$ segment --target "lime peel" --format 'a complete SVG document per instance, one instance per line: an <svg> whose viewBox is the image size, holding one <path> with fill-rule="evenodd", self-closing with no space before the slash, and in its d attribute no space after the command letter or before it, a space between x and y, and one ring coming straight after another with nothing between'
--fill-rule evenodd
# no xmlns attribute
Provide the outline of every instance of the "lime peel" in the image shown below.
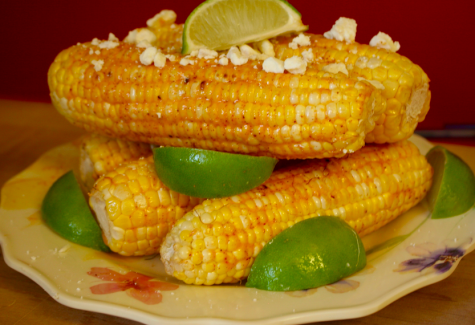
<svg viewBox="0 0 475 325"><path fill-rule="evenodd" d="M245 192L260 185L269 178L278 160L270 157L260 157L191 148L172 147L153 148L155 167L158 177L167 187L176 192L195 197L206 198L214 198L227 197Z"/></svg>
<svg viewBox="0 0 475 325"><path fill-rule="evenodd" d="M427 195L427 199L432 212L432 219L448 218L462 214L472 208L475 202L475 177L472 170L462 159L445 148L441 146L436 146L427 153L426 157L428 161L434 169L433 184Z"/></svg>
<svg viewBox="0 0 475 325"><path fill-rule="evenodd" d="M338 217L328 216L320 216L301 221L283 231L269 242L261 251L256 258L245 286L264 290L279 291L288 291L308 289L328 284L333 283L362 269L366 266L366 254L361 239L351 227Z"/></svg>
<svg viewBox="0 0 475 325"><path fill-rule="evenodd" d="M110 252L109 248L104 242L102 238L102 232L93 215L82 192L79 184L73 172L69 171L62 176L51 186L43 200L41 210L42 218L49 227L64 238L74 243L101 251Z"/></svg>
<svg viewBox="0 0 475 325"><path fill-rule="evenodd" d="M208 0L199 5L188 17L185 23L183 34L183 41L182 54L188 54L201 48L207 48L213 50L224 50L236 45L240 45L267 39L289 32L302 32L309 28L301 23L301 15L294 7L284 0Z"/></svg>

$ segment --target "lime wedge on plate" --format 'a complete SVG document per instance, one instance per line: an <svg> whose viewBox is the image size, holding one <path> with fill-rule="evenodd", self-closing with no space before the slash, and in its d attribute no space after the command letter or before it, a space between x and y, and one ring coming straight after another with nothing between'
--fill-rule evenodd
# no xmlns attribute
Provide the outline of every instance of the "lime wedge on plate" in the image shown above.
<svg viewBox="0 0 475 325"><path fill-rule="evenodd" d="M73 172L70 171L59 178L51 187L47 193L43 201L41 210L43 219L48 226L57 233L69 241L98 250L110 253L110 249L105 244L102 238L102 232L93 215L81 190L80 186L75 177Z"/></svg>
<svg viewBox="0 0 475 325"><path fill-rule="evenodd" d="M285 0L208 0L199 5L189 16L185 23L183 35L183 43L182 54L188 54L194 50L205 48L215 50L224 50L234 46L263 40L290 32L299 32L307 30L308 26L302 25L301 14Z"/></svg>
<svg viewBox="0 0 475 325"><path fill-rule="evenodd" d="M351 227L338 217L322 216L301 221L283 231L266 244L256 258L245 286L272 291L290 291L308 289L333 283L364 268L366 264L366 255L361 239Z"/></svg>
<svg viewBox="0 0 475 325"><path fill-rule="evenodd" d="M433 184L427 196L428 201L432 211L432 219L446 218L459 215L469 210L475 204L475 177L473 172L469 166L459 157L441 146L436 146L429 151L426 156L428 161L434 169Z"/></svg>
<svg viewBox="0 0 475 325"><path fill-rule="evenodd" d="M269 157L260 157L220 152L209 150L175 147L161 147L153 149L155 166L158 177L165 185L176 192L195 197L206 198L214 198L227 197L245 192L261 184L270 177L277 160Z"/></svg>

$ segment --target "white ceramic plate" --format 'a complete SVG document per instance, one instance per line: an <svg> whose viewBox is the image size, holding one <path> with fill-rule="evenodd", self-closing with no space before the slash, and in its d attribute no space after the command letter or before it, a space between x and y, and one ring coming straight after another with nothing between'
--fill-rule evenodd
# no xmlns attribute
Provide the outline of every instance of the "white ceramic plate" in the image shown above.
<svg viewBox="0 0 475 325"><path fill-rule="evenodd" d="M462 256L475 249L475 211L471 210L462 216L433 221L424 202L389 224L363 239L368 254L368 266L362 271L338 283L316 289L286 293L261 291L236 285L207 287L186 285L167 276L158 257L148 258L126 258L98 252L69 242L54 233L42 223L39 210L43 196L55 179L77 165L78 150L72 143L56 148L42 156L37 162L5 184L2 193L0 215L0 238L6 262L9 266L31 278L62 304L75 308L114 315L149 324L195 324L199 323L216 324L290 324L361 317L376 312L397 299L415 290L446 278L452 273ZM424 154L432 146L421 137L414 136L412 140ZM171 283L175 285L158 284L157 281ZM160 294L155 289L157 285L162 287Z"/></svg>

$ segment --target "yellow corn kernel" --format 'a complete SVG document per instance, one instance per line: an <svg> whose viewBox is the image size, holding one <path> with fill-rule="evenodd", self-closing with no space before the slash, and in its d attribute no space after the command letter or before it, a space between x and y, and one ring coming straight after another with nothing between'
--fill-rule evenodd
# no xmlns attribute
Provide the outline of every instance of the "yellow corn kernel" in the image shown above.
<svg viewBox="0 0 475 325"><path fill-rule="evenodd" d="M96 214L105 216L114 223L112 229L107 222L100 224L108 245L112 251L128 256L138 256L156 254L165 236L176 221L202 201L195 198L180 199L181 193L175 201L170 198L176 198L177 194L172 192L159 181L154 171L152 156L146 159L129 162L113 171L107 173L97 181L97 185L92 188L89 203ZM190 242L192 238L190 231L182 234L181 240ZM110 192L114 194L106 200L104 194ZM119 180L120 184L115 184L115 180ZM161 205L161 199L166 205ZM99 185L102 190L97 189Z"/></svg>
<svg viewBox="0 0 475 325"><path fill-rule="evenodd" d="M195 227L192 222L177 223L166 237L162 249L162 260L168 272L172 274L177 270L184 269L190 259L191 270L204 271L205 285L238 282L248 275L254 259L265 244L283 230L304 219L324 215L334 215L343 219L362 236L381 227L419 202L431 186L432 178L432 168L414 145L406 140L388 145L368 145L344 159L308 160L301 164L278 170L263 184L266 185L231 198L206 200L184 216L183 220L200 219L195 215L212 214L220 215L222 208L233 215L226 221L222 218L203 227L199 224ZM194 234L191 244L193 251L202 253L202 262L197 263L200 259L191 257L183 260L176 247L187 244L189 231ZM394 123L401 115L387 115L385 120L387 124ZM379 132L390 132L394 126L379 126ZM195 273L188 273L190 283L195 283ZM172 249L176 251L171 255L164 255ZM320 173L323 177L316 178Z"/></svg>

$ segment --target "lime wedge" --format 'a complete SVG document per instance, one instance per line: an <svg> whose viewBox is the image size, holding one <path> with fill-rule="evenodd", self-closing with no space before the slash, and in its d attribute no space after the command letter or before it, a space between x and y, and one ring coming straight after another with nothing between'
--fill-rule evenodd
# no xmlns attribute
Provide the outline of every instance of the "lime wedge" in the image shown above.
<svg viewBox="0 0 475 325"><path fill-rule="evenodd" d="M182 54L188 54L194 50L205 48L216 50L224 50L234 46L262 40L277 36L284 33L305 31L309 27L302 24L301 15L294 7L284 0L208 0L199 5L188 17L185 23L183 35L183 43Z"/></svg>
<svg viewBox="0 0 475 325"><path fill-rule="evenodd" d="M283 231L271 240L258 254L252 267L247 281L246 286L271 291L290 291L308 289L333 283L364 268L366 264L366 255L361 239L351 227L338 217L322 216L302 221Z"/></svg>
<svg viewBox="0 0 475 325"><path fill-rule="evenodd" d="M110 253L110 249L105 244L102 238L102 232L93 215L81 190L80 186L75 177L73 172L69 171L58 179L51 187L48 191L43 201L41 210L43 219L48 226L57 233L66 239L77 244Z"/></svg>
<svg viewBox="0 0 475 325"><path fill-rule="evenodd" d="M429 151L426 156L428 161L434 169L433 184L427 196L428 201L432 211L432 219L448 218L459 215L469 210L475 204L475 177L473 172L469 166L460 158L441 146L436 146Z"/></svg>
<svg viewBox="0 0 475 325"><path fill-rule="evenodd" d="M153 149L155 166L158 177L165 185L176 192L195 197L204 198L214 198L227 197L245 192L261 184L270 177L277 160L269 157L258 157L238 154L226 153L208 150L176 147L160 147Z"/></svg>

